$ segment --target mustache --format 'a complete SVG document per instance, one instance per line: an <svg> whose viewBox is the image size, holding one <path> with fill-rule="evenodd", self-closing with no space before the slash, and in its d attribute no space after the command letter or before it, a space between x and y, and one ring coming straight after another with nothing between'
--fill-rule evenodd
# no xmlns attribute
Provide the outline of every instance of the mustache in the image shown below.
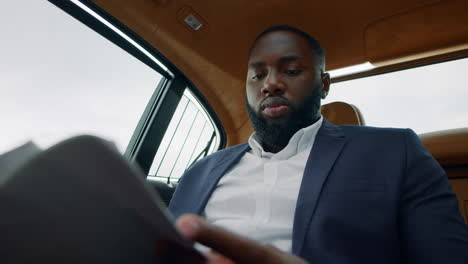
<svg viewBox="0 0 468 264"><path fill-rule="evenodd" d="M268 107L273 107L285 105L286 106L290 106L290 103L288 99L280 95L275 95L277 96L269 96L263 99L261 103L260 104L260 109L263 110Z"/></svg>

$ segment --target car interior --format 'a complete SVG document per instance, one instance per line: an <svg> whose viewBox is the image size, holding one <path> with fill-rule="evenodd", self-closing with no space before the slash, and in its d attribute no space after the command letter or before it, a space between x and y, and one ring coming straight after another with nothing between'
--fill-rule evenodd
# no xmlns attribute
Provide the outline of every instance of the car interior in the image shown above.
<svg viewBox="0 0 468 264"><path fill-rule="evenodd" d="M468 0L398 0L318 1L290 0L251 1L243 0L230 1L158 0L82 0L62 1L50 0L50 2L88 26L160 73L164 78L153 95L139 122L124 154L130 161L136 163L148 175L158 173L152 173L161 143L187 87L204 108L218 132L213 132L209 144L200 148L200 155L189 160L195 161L212 151L245 142L253 131L245 107L245 76L249 49L256 36L266 28L273 25L288 25L300 28L320 40L326 52L326 69L331 72L364 65L373 66L362 70L331 75L332 86L342 82L461 59L468 57ZM423 143L445 170L459 201L460 210L468 225L468 125L464 123L457 128L444 129L418 134ZM344 101L326 103L322 107L322 115L335 125L374 125L366 121L366 112L359 108L351 101ZM165 202L169 203L178 181L168 178L161 180L148 180L157 190ZM218 146L212 147L211 143L216 134ZM418 112L418 105L414 104L414 111ZM187 162L186 170L194 162ZM129 39L122 38L122 31ZM113 31L109 24L118 29ZM154 63L153 56L160 63Z"/></svg>
<svg viewBox="0 0 468 264"><path fill-rule="evenodd" d="M244 91L245 67L249 48L256 35L270 25L285 24L299 27L313 35L321 41L326 51L327 69L331 70L369 62L377 67L369 71L333 78L332 82L356 78L464 57L468 55L468 3L464 0L435 0L341 1L191 1L180 0L126 1L122 0L106 1L98 0L94 3L120 21L160 52L191 80L218 116L226 133L227 147L244 142L252 131L244 106ZM436 131L420 135L425 145L446 171L453 188L457 195L461 211L468 222L468 127L458 129ZM322 107L322 114L334 124L349 124L364 125L365 115L351 104L333 103ZM196 31L184 21L188 15L192 15L204 25Z"/></svg>

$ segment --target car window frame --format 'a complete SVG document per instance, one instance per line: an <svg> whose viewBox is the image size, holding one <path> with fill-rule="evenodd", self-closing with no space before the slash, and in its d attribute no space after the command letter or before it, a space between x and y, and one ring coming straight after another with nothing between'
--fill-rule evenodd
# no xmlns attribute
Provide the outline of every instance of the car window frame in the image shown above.
<svg viewBox="0 0 468 264"><path fill-rule="evenodd" d="M123 156L131 162L138 165L146 177L149 171L154 158L172 117L185 89L189 89L199 102L204 109L219 133L219 143L218 150L224 148L226 144L226 133L220 121L215 112L201 93L185 75L158 51L122 23L89 0L81 0L80 3L83 4L122 32L133 41L139 45L166 67L167 70L164 69L140 50L127 40L111 29L96 18L71 1L53 0L48 1L84 24L96 32L121 48L157 72L163 77L151 97L137 125L126 149Z"/></svg>

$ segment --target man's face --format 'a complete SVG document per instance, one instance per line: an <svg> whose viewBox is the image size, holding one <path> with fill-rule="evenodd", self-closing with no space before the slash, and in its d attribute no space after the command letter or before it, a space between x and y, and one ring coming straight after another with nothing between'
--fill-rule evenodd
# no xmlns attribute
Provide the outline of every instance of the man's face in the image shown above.
<svg viewBox="0 0 468 264"><path fill-rule="evenodd" d="M262 137L267 136L277 130L286 130L283 134L274 136L288 137L286 143L296 131L313 123L319 116L321 90L322 86L321 71L314 54L306 40L297 34L289 31L275 31L260 38L252 49L249 59L249 64L246 83L247 108L256 132L260 132ZM269 131L258 131L265 129Z"/></svg>
<svg viewBox="0 0 468 264"><path fill-rule="evenodd" d="M257 41L251 52L247 76L246 87L247 100L250 107L260 116L264 118L270 123L284 123L294 114L294 110L299 108L304 101L313 94L315 89L320 89L321 83L321 72L310 47L305 39L295 33L287 31L278 31L267 34ZM309 114L316 116L316 113Z"/></svg>

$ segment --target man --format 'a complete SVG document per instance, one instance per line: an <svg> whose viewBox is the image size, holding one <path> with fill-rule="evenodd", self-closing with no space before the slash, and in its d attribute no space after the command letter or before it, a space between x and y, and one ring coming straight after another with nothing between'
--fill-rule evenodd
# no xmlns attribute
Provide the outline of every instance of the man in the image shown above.
<svg viewBox="0 0 468 264"><path fill-rule="evenodd" d="M250 51L246 87L246 106L255 131L246 143L217 152L195 164L182 179L168 208L177 216L188 213L202 215L208 223L196 216L183 216L178 223L180 230L190 238L210 246L224 257L214 254L214 259L230 260L241 263L300 263L304 261L318 263L468 263L468 232L458 211L457 202L443 170L423 146L412 130L332 125L320 115L320 100L326 97L329 90L330 78L325 71L325 61L322 48L315 39L298 29L287 26L276 26L266 30L257 37ZM214 226L222 227L240 235L235 235ZM302 260L285 252L300 256Z"/></svg>

